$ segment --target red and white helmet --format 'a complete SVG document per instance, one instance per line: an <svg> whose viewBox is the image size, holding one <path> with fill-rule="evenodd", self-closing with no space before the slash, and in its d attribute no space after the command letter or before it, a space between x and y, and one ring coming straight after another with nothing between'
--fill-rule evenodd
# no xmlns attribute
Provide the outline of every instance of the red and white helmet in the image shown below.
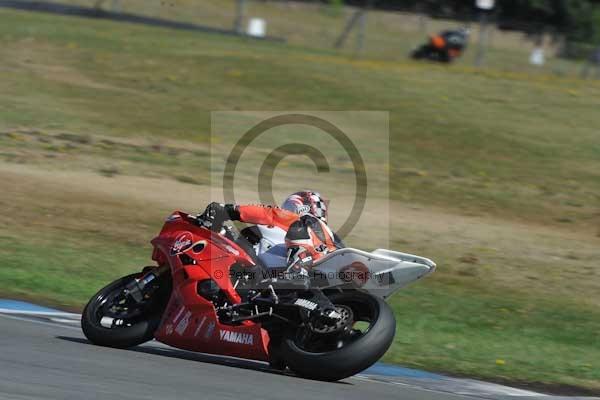
<svg viewBox="0 0 600 400"><path fill-rule="evenodd" d="M289 195L283 203L281 208L295 213L301 215L309 214L315 216L325 223L327 223L327 205L328 201L326 200L317 192L309 190L305 190Z"/></svg>

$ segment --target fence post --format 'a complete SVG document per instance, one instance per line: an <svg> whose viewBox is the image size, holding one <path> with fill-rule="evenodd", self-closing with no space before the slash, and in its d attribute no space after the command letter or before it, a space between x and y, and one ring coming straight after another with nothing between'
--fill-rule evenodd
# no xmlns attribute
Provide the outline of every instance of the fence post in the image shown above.
<svg viewBox="0 0 600 400"><path fill-rule="evenodd" d="M358 30L356 40L356 46L355 50L358 53L363 51L366 33L367 11L372 7L373 0L366 0L365 5L361 8L357 9L344 28L334 45L335 48L341 48L352 30L358 24Z"/></svg>
<svg viewBox="0 0 600 400"><path fill-rule="evenodd" d="M235 32L239 34L243 34L243 24L245 16L246 6L246 0L237 0L236 3L236 14L234 22L234 26L233 28Z"/></svg>
<svg viewBox="0 0 600 400"><path fill-rule="evenodd" d="M121 0L112 0L112 7L111 5L112 10L110 10L117 13L121 13L122 9L121 4Z"/></svg>
<svg viewBox="0 0 600 400"><path fill-rule="evenodd" d="M367 14L366 10L361 12L360 16L358 20L358 30L356 38L356 42L355 51L358 54L362 53L364 46L365 33L367 18Z"/></svg>
<svg viewBox="0 0 600 400"><path fill-rule="evenodd" d="M485 50L487 39L487 34L488 22L487 11L480 11L480 20L479 35L477 52L475 62L475 66L479 67L483 65Z"/></svg>
<svg viewBox="0 0 600 400"><path fill-rule="evenodd" d="M366 2L358 22L358 31L356 41L356 53L359 54L363 52L364 48L365 36L366 38L367 17L368 13L372 6L373 0L366 0Z"/></svg>
<svg viewBox="0 0 600 400"><path fill-rule="evenodd" d="M485 49L487 45L488 37L488 14L494 9L495 5L495 0L476 0L475 3L476 6L479 11L480 21L479 36L479 40L477 52L475 60L475 65L479 67L483 64Z"/></svg>
<svg viewBox="0 0 600 400"><path fill-rule="evenodd" d="M363 11L359 9L355 11L355 12L349 20L342 32L336 41L334 45L335 48L341 48L349 35L351 31L356 24L360 17L362 12Z"/></svg>
<svg viewBox="0 0 600 400"><path fill-rule="evenodd" d="M418 4L417 4L415 9L416 13L418 16L418 29L422 36L426 36L427 34L427 11L425 7L420 3Z"/></svg>
<svg viewBox="0 0 600 400"><path fill-rule="evenodd" d="M105 0L96 0L93 7L97 10L101 10L102 4L103 4Z"/></svg>

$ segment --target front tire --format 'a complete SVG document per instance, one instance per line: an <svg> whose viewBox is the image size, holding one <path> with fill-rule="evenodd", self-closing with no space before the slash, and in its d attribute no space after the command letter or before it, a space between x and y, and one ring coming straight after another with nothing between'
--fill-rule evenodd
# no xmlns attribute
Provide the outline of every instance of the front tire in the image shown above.
<svg viewBox="0 0 600 400"><path fill-rule="evenodd" d="M369 367L381 358L391 345L394 337L396 324L394 315L389 306L380 298L358 291L345 291L328 296L334 305L342 305L352 308L356 316L371 314L367 319L371 319L368 329L356 339L340 348L329 351L314 351L306 350L299 344L295 335L287 336L282 342L282 351L288 367L298 375L305 378L327 381L337 381L359 373Z"/></svg>
<svg viewBox="0 0 600 400"><path fill-rule="evenodd" d="M86 338L96 345L118 348L127 348L139 345L153 339L154 333L159 326L163 310L164 298L163 300L157 292L157 298L144 305L143 312L139 312L135 319L123 326L108 328L102 325L101 322L105 305L116 293L122 292L126 285L141 274L132 274L119 279L106 286L93 296L84 309L82 313L81 327Z"/></svg>
<svg viewBox="0 0 600 400"><path fill-rule="evenodd" d="M420 46L411 53L411 58L415 60L421 60L425 58L427 58L428 52L429 54L428 46L424 45Z"/></svg>

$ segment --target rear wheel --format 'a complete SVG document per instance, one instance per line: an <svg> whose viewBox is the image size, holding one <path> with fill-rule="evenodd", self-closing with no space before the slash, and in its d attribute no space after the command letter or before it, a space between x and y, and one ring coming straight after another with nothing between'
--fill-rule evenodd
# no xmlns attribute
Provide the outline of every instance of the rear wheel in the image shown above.
<svg viewBox="0 0 600 400"><path fill-rule="evenodd" d="M280 341L272 337L270 343L269 341L269 346L268 350L269 354L269 365L272 369L280 371L285 371L287 365L284 357L281 351L281 345Z"/></svg>
<svg viewBox="0 0 600 400"><path fill-rule="evenodd" d="M161 319L162 314L170 293L170 286L166 279L162 279L157 282L158 286L151 296L138 303L129 297L125 290L125 286L141 275L139 274L132 274L119 279L105 287L92 297L86 306L82 314L81 326L86 337L93 343L97 345L120 348L126 348L136 346L152 339Z"/></svg>
<svg viewBox="0 0 600 400"><path fill-rule="evenodd" d="M342 316L338 326L330 330L322 329L317 332L305 328L291 334L282 340L282 352L288 367L300 376L312 379L328 381L334 381L346 378L366 369L382 357L392 343L395 333L395 318L389 306L381 299L360 291L345 291L328 296Z"/></svg>

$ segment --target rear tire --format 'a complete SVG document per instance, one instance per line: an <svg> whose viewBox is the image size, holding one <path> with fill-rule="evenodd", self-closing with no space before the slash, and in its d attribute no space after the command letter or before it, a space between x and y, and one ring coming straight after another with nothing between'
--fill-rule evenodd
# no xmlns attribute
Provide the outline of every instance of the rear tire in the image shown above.
<svg viewBox="0 0 600 400"><path fill-rule="evenodd" d="M275 344L271 341L269 344L269 365L271 369L279 371L285 371L287 367L286 361L281 351L281 344Z"/></svg>
<svg viewBox="0 0 600 400"><path fill-rule="evenodd" d="M102 305L102 301L110 294L122 288L134 279L140 274L132 274L119 279L106 286L93 296L84 309L82 315L81 325L84 334L88 340L97 345L118 348L127 348L139 345L153 339L154 333L160 324L163 308L156 304L152 304L148 315L130 326L124 327L107 328L101 325L98 316L99 309Z"/></svg>
<svg viewBox="0 0 600 400"><path fill-rule="evenodd" d="M327 381L336 381L349 377L366 369L380 359L389 348L394 338L396 324L394 315L389 306L381 299L360 291L346 291L328 296L334 304L357 304L369 307L374 311L373 320L369 328L361 337L339 349L326 352L313 352L307 351L298 346L293 335L283 339L282 344L282 351L288 367L298 375L305 378Z"/></svg>

